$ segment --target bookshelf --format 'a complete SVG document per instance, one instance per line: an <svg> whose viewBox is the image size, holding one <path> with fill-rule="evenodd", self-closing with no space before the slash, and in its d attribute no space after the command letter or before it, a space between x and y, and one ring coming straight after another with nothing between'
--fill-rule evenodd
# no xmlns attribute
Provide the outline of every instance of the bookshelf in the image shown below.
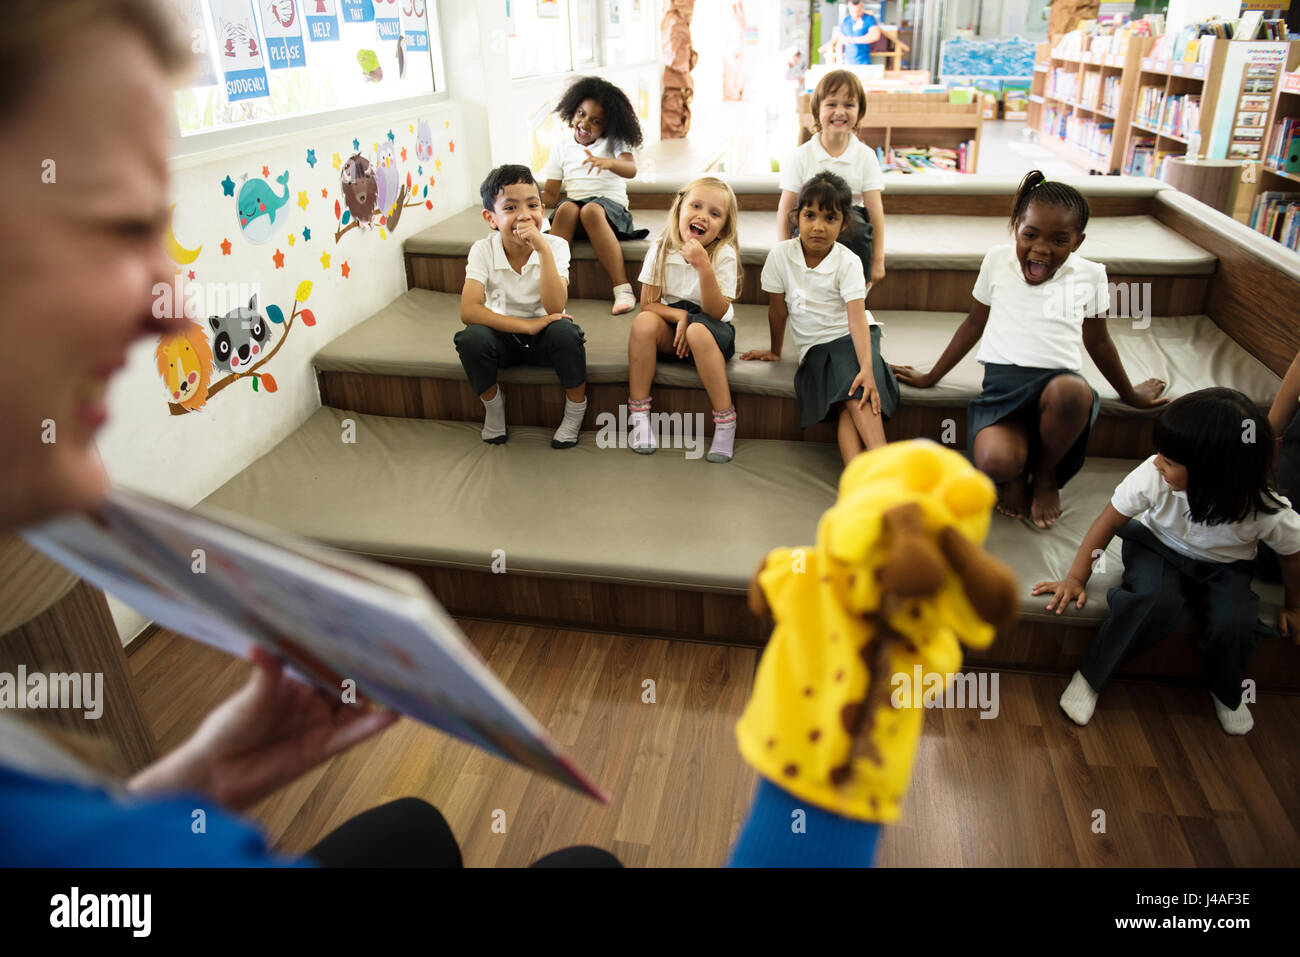
<svg viewBox="0 0 1300 957"><path fill-rule="evenodd" d="M1295 70L1300 55L1293 49L1288 59L1289 72L1283 75L1276 90L1266 129L1267 139L1257 185L1257 192L1248 225L1294 250L1300 251L1300 73Z"/></svg>
<svg viewBox="0 0 1300 957"><path fill-rule="evenodd" d="M915 147L933 147L962 152L966 173L978 170L978 156L983 120L980 102L950 103L948 93L894 93L867 93L858 136L869 146L880 149L888 156L890 151Z"/></svg>
<svg viewBox="0 0 1300 957"><path fill-rule="evenodd" d="M961 155L960 172L976 172L983 121L980 102L952 103L947 92L911 92L899 90L888 92L867 92L857 136L867 145L884 153L887 159L892 149L920 147L950 150ZM811 95L803 92L798 98L800 125L798 141L801 145L812 136Z"/></svg>
<svg viewBox="0 0 1300 957"><path fill-rule="evenodd" d="M1163 60L1144 55L1138 67L1133 109L1124 156L1123 170L1126 174L1159 177L1161 164L1166 156L1187 154L1193 140L1200 142L1199 155L1206 156L1213 128L1219 90L1230 43L1217 38L1213 43L1202 46L1196 60Z"/></svg>
<svg viewBox="0 0 1300 957"><path fill-rule="evenodd" d="M1119 170L1125 155L1140 64L1153 41L1147 37L1130 37L1123 52L1092 52L1068 49L1051 50L1047 44L1040 44L1030 91L1029 125L1038 132L1038 143L1080 166L1104 174Z"/></svg>

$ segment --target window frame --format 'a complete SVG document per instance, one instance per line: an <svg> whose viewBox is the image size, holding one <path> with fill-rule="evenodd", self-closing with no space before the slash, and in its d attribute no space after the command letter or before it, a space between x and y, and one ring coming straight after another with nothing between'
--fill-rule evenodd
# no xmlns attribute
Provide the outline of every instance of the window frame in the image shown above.
<svg viewBox="0 0 1300 957"><path fill-rule="evenodd" d="M422 107L441 106L451 103L451 94L447 87L443 37L436 0L429 0L426 9L429 13L429 28L437 34L430 37L434 92L354 106L339 107L308 113L297 113L248 121L190 134L181 134L175 111L171 112L172 166L176 169L233 155L286 145L308 133L329 133L335 128L349 127L411 112Z"/></svg>

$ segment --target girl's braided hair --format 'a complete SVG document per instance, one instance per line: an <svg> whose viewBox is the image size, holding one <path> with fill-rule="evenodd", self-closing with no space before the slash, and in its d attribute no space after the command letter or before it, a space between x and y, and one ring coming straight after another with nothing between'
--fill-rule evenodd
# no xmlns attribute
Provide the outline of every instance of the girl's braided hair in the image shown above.
<svg viewBox="0 0 1300 957"><path fill-rule="evenodd" d="M1059 182L1049 181L1041 170L1032 170L1023 178L1016 194L1010 222L1011 232L1015 232L1030 202L1062 207L1074 211L1077 221L1077 227L1080 233L1085 232L1090 213L1087 200L1077 189Z"/></svg>

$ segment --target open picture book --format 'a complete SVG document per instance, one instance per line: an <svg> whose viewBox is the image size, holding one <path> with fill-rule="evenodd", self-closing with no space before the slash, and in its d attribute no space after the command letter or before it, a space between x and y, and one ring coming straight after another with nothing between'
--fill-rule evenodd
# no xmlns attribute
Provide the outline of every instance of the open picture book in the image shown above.
<svg viewBox="0 0 1300 957"><path fill-rule="evenodd" d="M296 676L335 696L348 690L552 778L604 802L609 798L552 742L544 728L499 681L438 602L415 575L301 539L243 518L205 509L190 511L133 491L114 489L96 513L63 517L23 533L33 546L163 627L244 658L259 644L284 661Z"/></svg>

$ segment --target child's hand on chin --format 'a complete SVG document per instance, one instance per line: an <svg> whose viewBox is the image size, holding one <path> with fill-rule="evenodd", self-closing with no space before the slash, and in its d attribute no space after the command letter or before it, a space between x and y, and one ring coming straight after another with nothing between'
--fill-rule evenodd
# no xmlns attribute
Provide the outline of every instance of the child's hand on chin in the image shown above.
<svg viewBox="0 0 1300 957"><path fill-rule="evenodd" d="M544 241L542 234L532 219L524 219L515 224L514 230L517 237L535 250L539 250Z"/></svg>
<svg viewBox="0 0 1300 957"><path fill-rule="evenodd" d="M700 269L708 263L708 255L703 246L696 239L692 238L684 242L680 251L682 256L693 268Z"/></svg>

